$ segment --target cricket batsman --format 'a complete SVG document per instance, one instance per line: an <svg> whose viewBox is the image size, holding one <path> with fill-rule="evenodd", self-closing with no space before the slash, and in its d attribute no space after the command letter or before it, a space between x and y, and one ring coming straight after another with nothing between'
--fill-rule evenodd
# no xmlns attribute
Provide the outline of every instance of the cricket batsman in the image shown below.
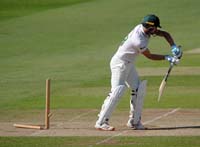
<svg viewBox="0 0 200 147"><path fill-rule="evenodd" d="M109 120L113 111L127 88L130 88L132 92L130 99L130 112L129 119L127 123L128 127L138 130L144 130L145 128L141 121L141 117L144 97L146 92L146 85L147 81L140 81L138 74L135 67L135 61L137 56L141 54L149 59L154 60L166 60L173 64L177 64L182 55L182 51L175 43L173 39L169 33L160 29L161 28L159 19L155 14L151 14L144 17L141 23L136 26L125 38L112 58L110 63L111 73L111 91L105 99L100 112L98 115L98 120L96 121L95 128L99 130L110 131L114 131L115 129L113 126L109 125ZM171 48L172 55L163 55L155 54L151 53L148 47L148 43L151 36L155 36L164 37L166 41L167 41Z"/></svg>

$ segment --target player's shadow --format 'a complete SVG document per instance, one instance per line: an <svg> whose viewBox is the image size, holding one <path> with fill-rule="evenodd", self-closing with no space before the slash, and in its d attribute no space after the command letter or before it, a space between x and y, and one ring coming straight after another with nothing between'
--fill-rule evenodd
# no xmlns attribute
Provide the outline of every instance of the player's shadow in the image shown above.
<svg viewBox="0 0 200 147"><path fill-rule="evenodd" d="M177 126L175 127L161 127L151 128L147 128L147 130L170 130L183 129L200 129L200 126Z"/></svg>

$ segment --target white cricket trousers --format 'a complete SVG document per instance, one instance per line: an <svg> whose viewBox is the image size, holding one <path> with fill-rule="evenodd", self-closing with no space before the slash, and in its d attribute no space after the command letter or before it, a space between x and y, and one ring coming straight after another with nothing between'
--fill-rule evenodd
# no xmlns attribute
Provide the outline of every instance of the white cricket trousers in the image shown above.
<svg viewBox="0 0 200 147"><path fill-rule="evenodd" d="M126 88L125 87L131 88L132 92L130 103L130 113L129 117L132 118L133 118L134 111L137 95L137 90L139 86L140 81L138 75L137 71L135 69L134 64L128 61L124 61L114 56L111 61L110 63L111 73L111 91L107 97L106 99L105 99L100 112L98 116L99 116L99 118L96 123L101 125L109 120L112 113L123 94Z"/></svg>
<svg viewBox="0 0 200 147"><path fill-rule="evenodd" d="M111 91L120 85L125 85L132 90L136 90L138 87L140 82L138 74L133 63L128 61L124 61L115 56L111 59L110 65L111 71Z"/></svg>
<svg viewBox="0 0 200 147"><path fill-rule="evenodd" d="M129 117L132 118L134 117L134 110L136 106L137 92L140 82L140 80L137 72L133 63L129 61L125 61L118 58L119 57L114 56L111 60L110 64L111 72L111 94L113 90L114 89L120 85L124 85L131 89L130 106L130 113Z"/></svg>

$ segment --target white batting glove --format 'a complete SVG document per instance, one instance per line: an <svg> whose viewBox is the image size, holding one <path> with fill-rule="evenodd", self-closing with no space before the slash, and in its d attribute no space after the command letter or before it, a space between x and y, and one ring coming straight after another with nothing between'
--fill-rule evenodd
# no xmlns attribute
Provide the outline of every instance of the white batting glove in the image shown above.
<svg viewBox="0 0 200 147"><path fill-rule="evenodd" d="M171 51L173 55L174 56L175 56L179 59L181 59L182 55L181 46L172 45L171 47Z"/></svg>
<svg viewBox="0 0 200 147"><path fill-rule="evenodd" d="M177 57L169 56L171 55L167 55L165 56L165 60L166 60L173 64L177 65L179 63L179 59Z"/></svg>

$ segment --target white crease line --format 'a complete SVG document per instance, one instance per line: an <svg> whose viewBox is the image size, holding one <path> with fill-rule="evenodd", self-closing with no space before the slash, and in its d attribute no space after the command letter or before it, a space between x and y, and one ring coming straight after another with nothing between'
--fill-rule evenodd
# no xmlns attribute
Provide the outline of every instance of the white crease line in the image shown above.
<svg viewBox="0 0 200 147"><path fill-rule="evenodd" d="M71 119L66 122L71 122L77 119L79 119L79 118L89 114L92 112L97 111L95 110L91 110L85 113L81 113L83 114L78 115ZM58 127L64 126L62 125L65 123L61 122L57 124L57 128Z"/></svg>
<svg viewBox="0 0 200 147"><path fill-rule="evenodd" d="M67 122L71 122L77 119L78 119L83 116L90 114L92 112L97 111L95 110L91 110L89 111L76 116L73 118L67 121ZM40 130L38 131L37 131L31 134L30 136L36 136L41 134L46 131L48 130ZM60 127L64 124L62 123L60 123L56 126L59 127Z"/></svg>
<svg viewBox="0 0 200 147"><path fill-rule="evenodd" d="M171 111L160 116L154 118L154 119L147 121L143 123L144 125L147 124L151 123L155 121L163 118L163 117L167 117L167 116L172 114L175 113L175 112L180 110L180 108L175 108L177 109L174 109Z"/></svg>
<svg viewBox="0 0 200 147"><path fill-rule="evenodd" d="M94 110L90 111L92 110L89 111L85 113L83 113L67 121L67 122L71 122L83 116L87 115L92 112L95 111L97 110Z"/></svg>
<svg viewBox="0 0 200 147"><path fill-rule="evenodd" d="M177 109L173 109L173 110L162 115L154 118L154 119L147 121L143 123L145 125L153 122L157 120L161 119L170 115L174 113L175 113L175 112L180 110L180 108L175 108ZM119 133L108 138L96 143L96 145L98 145L106 142L116 137L128 132L129 131L131 130L126 130L124 131L123 131ZM90 147L92 147L91 145Z"/></svg>

